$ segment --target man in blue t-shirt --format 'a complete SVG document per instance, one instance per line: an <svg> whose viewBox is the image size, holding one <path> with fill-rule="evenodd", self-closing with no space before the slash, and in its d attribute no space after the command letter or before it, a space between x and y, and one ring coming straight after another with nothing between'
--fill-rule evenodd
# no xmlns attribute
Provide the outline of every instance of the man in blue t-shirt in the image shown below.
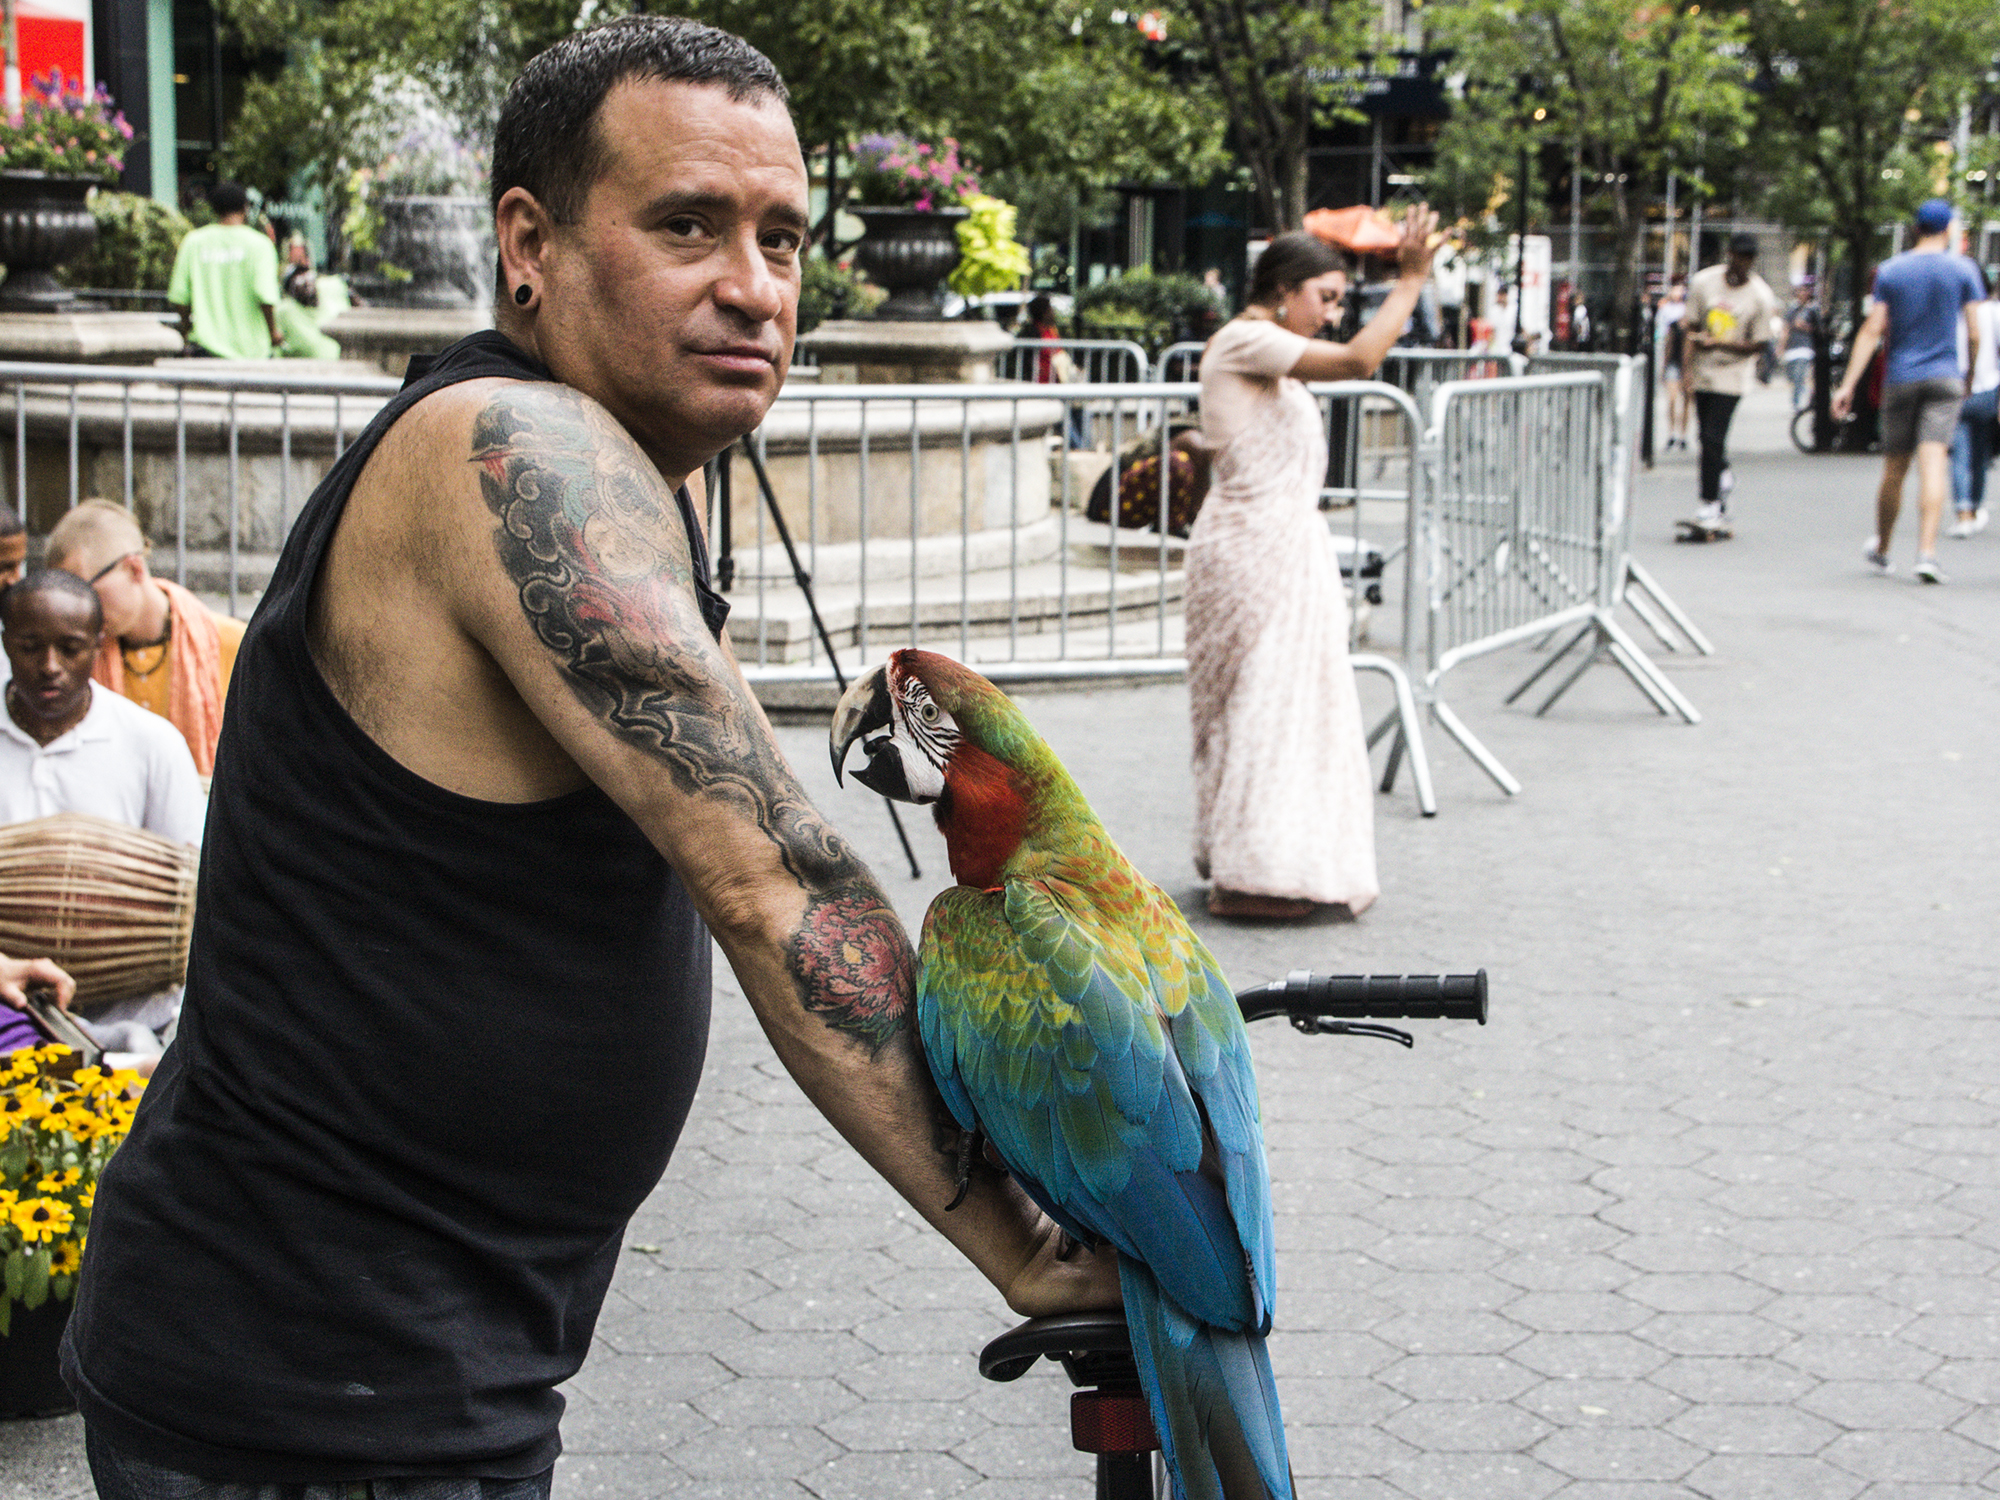
<svg viewBox="0 0 2000 1500"><path fill-rule="evenodd" d="M1918 209L1915 221L1919 237L1913 248L1881 265L1876 274L1873 305L1859 333L1845 376L1832 399L1833 415L1844 419L1851 406L1854 388L1867 369L1878 343L1886 343L1887 357L1881 406L1884 468L1877 498L1877 529L1867 548L1866 561L1881 575L1892 571L1887 548L1900 510L1902 488L1914 454L1919 469L1919 540L1915 576L1926 584L1945 581L1934 555L1948 484L1948 452L1966 390L1957 334L1962 321L1974 358L1979 340L1975 309L1985 292L1973 263L1952 251L1949 242L1953 211L1948 201L1933 197Z"/></svg>

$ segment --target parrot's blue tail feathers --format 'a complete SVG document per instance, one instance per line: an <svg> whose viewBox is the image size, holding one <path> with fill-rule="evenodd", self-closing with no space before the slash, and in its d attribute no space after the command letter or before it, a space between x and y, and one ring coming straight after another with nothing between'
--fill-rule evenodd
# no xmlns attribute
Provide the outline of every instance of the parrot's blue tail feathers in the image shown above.
<svg viewBox="0 0 2000 1500"><path fill-rule="evenodd" d="M1119 1264L1134 1357L1173 1483L1174 1500L1292 1500L1293 1490L1277 1393L1262 1334L1230 1332L1192 1319L1162 1295L1158 1282L1144 1265L1121 1254Z"/></svg>

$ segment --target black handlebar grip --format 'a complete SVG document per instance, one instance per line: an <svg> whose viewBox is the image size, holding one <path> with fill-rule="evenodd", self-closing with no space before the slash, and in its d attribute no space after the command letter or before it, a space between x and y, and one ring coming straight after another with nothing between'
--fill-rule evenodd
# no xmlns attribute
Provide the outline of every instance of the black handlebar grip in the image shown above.
<svg viewBox="0 0 2000 1500"><path fill-rule="evenodd" d="M1335 1019L1462 1019L1487 1024L1487 975L1483 968L1472 975L1320 975L1295 970L1284 980L1240 992L1236 998L1247 1021L1278 1015Z"/></svg>

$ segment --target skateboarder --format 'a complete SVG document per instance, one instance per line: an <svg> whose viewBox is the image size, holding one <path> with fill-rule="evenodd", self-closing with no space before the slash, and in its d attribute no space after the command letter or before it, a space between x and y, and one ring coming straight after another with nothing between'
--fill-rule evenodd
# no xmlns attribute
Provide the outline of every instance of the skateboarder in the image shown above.
<svg viewBox="0 0 2000 1500"><path fill-rule="evenodd" d="M1687 367L1685 379L1694 403L1700 446L1700 508L1692 519L1681 522L1683 540L1715 540L1733 535L1726 499L1733 486L1726 453L1727 433L1753 360L1773 335L1773 319L1782 311L1779 300L1754 268L1759 248L1755 236L1741 232L1729 239L1726 263L1698 271L1690 281L1685 318Z"/></svg>

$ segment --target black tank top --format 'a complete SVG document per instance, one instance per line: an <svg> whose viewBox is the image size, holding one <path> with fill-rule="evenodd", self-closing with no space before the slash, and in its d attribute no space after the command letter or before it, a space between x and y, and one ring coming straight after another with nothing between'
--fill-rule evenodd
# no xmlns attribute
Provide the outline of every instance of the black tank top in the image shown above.
<svg viewBox="0 0 2000 1500"><path fill-rule="evenodd" d="M287 1483L429 1475L528 1476L554 1463L562 1398L552 1389L582 1364L630 1216L662 1176L703 1065L711 991L709 938L678 879L635 824L596 787L530 805L485 803L436 787L393 760L341 709L307 651L308 607L316 575L356 478L389 425L426 394L483 376L546 381L551 375L503 337L487 332L458 343L413 377L334 467L305 507L240 647L215 768L181 1027L98 1191L63 1367L90 1426L132 1456L211 1479ZM711 630L728 608L707 586L703 543L684 490L679 497Z"/></svg>

